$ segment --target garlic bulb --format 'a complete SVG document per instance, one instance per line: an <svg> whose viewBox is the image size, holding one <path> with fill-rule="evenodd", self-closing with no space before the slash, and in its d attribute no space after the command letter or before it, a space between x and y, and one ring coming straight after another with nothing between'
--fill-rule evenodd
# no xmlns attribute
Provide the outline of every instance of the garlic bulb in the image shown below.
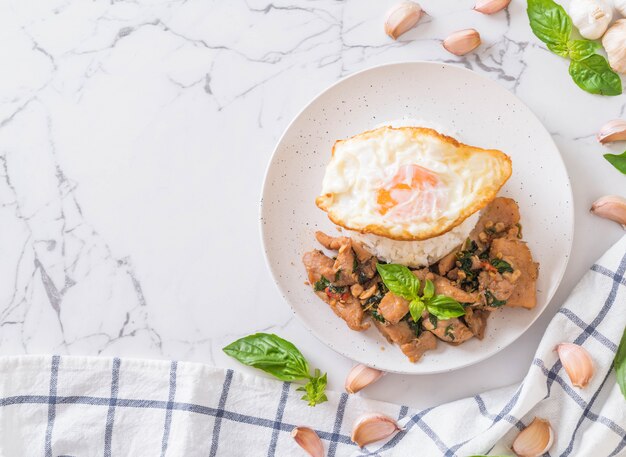
<svg viewBox="0 0 626 457"><path fill-rule="evenodd" d="M616 119L608 122L602 126L596 137L600 143L604 144L616 141L622 141L626 140L626 120L620 119Z"/></svg>
<svg viewBox="0 0 626 457"><path fill-rule="evenodd" d="M295 427L290 434L299 446L312 457L324 457L324 448L322 443L315 431L307 427Z"/></svg>
<svg viewBox="0 0 626 457"><path fill-rule="evenodd" d="M573 23L578 29L581 35L585 38L593 40L601 37L607 29L613 17L612 6L605 0L572 0L569 7L569 13Z"/></svg>
<svg viewBox="0 0 626 457"><path fill-rule="evenodd" d="M360 448L370 443L385 439L397 431L401 430L396 421L390 417L380 414L375 413L371 414L366 414L357 419L353 427L351 438Z"/></svg>
<svg viewBox="0 0 626 457"><path fill-rule="evenodd" d="M474 29L466 29L455 32L446 38L442 43L444 48L453 54L460 56L464 55L475 49L481 44L481 40L479 32Z"/></svg>
<svg viewBox="0 0 626 457"><path fill-rule="evenodd" d="M347 392L353 394L358 392L369 385L375 382L383 376L385 372L360 364L352 368L345 381L345 388Z"/></svg>
<svg viewBox="0 0 626 457"><path fill-rule="evenodd" d="M552 445L554 437L554 433L548 421L536 417L525 429L521 431L515 439L512 446L513 450L518 456L525 457L539 457L546 453Z"/></svg>
<svg viewBox="0 0 626 457"><path fill-rule="evenodd" d="M614 5L615 7L622 16L626 17L626 0L614 0Z"/></svg>
<svg viewBox="0 0 626 457"><path fill-rule="evenodd" d="M622 227L626 229L626 199L622 197L614 195L609 195L600 198L594 202L591 208L591 212L596 215L617 222L622 225Z"/></svg>
<svg viewBox="0 0 626 457"><path fill-rule="evenodd" d="M388 11L385 23L385 31L391 38L395 39L415 26L424 13L420 5L414 2L408 1L404 1L394 6Z"/></svg>
<svg viewBox="0 0 626 457"><path fill-rule="evenodd" d="M602 43L607 53L610 66L616 71L620 73L626 74L626 19L620 19L611 26L605 34L602 40Z"/></svg>

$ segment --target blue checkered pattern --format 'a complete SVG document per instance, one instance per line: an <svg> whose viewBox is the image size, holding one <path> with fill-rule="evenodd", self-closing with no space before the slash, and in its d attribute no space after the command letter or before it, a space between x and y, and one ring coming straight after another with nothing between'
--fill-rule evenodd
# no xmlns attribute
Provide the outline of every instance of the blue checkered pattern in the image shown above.
<svg viewBox="0 0 626 457"><path fill-rule="evenodd" d="M331 392L328 403L310 409L300 400L295 385L190 363L48 356L9 357L0 360L0 455L43 456L123 455L145 456L270 456L303 455L289 435L295 426L308 425L315 429L325 445L328 456L384 456L417 454L427 456L463 457L474 453L501 452L535 416L548 418L556 431L557 439L548 456L594 457L626 455L626 403L617 389L611 363L626 320L626 237L592 269L554 318L522 384L421 411ZM596 363L596 375L586 390L573 387L552 349L564 338L588 348ZM351 424L361 413L374 410L396 418L405 429L386 441L360 449L350 440Z"/></svg>

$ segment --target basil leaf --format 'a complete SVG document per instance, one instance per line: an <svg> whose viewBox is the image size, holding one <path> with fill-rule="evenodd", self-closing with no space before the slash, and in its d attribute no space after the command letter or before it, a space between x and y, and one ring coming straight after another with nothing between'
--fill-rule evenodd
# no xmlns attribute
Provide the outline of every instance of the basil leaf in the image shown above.
<svg viewBox="0 0 626 457"><path fill-rule="evenodd" d="M450 297L443 295L437 295L426 303L426 307L429 313L434 315L439 319L447 319L461 316L465 314L465 311L462 305L457 301Z"/></svg>
<svg viewBox="0 0 626 457"><path fill-rule="evenodd" d="M616 374L617 382L623 395L626 399L626 328L623 334L615 357L614 364L616 370Z"/></svg>
<svg viewBox="0 0 626 457"><path fill-rule="evenodd" d="M511 272L512 273L514 271L512 267L509 263L505 261L500 259L495 258L491 260L491 265L495 267L500 274L507 272Z"/></svg>
<svg viewBox="0 0 626 457"><path fill-rule="evenodd" d="M551 51L565 57L568 55L567 43L570 37L572 29L572 22L563 8L552 0L528 0L527 12L533 33L542 41L547 44Z"/></svg>
<svg viewBox="0 0 626 457"><path fill-rule="evenodd" d="M326 278L322 275L320 279L314 284L314 290L317 291L321 291L326 289L330 284L330 283L327 278Z"/></svg>
<svg viewBox="0 0 626 457"><path fill-rule="evenodd" d="M506 304L507 300L499 300L495 297L491 291L487 290L485 290L485 297L487 306L496 307L500 307Z"/></svg>
<svg viewBox="0 0 626 457"><path fill-rule="evenodd" d="M376 264L377 270L387 288L393 293L408 300L412 300L419 297L420 282L410 270L406 266L395 264Z"/></svg>
<svg viewBox="0 0 626 457"><path fill-rule="evenodd" d="M429 299L433 297L435 291L435 287L433 282L431 280L427 279L426 279L423 292L423 296L424 298Z"/></svg>
<svg viewBox="0 0 626 457"><path fill-rule="evenodd" d="M605 159L611 163L616 169L618 169L621 173L626 174L626 151L620 155L612 154L604 154Z"/></svg>
<svg viewBox="0 0 626 457"><path fill-rule="evenodd" d="M428 318L430 322L433 326L435 328L437 328L438 324L438 318L434 314L430 314L429 313Z"/></svg>
<svg viewBox="0 0 626 457"><path fill-rule="evenodd" d="M600 45L598 42L587 40L574 40L568 42L567 45L569 57L573 60L581 61L595 54L596 50L600 49Z"/></svg>
<svg viewBox="0 0 626 457"><path fill-rule="evenodd" d="M598 54L595 54L581 61L576 61L572 60L569 68L569 72L575 83L582 89L592 94L609 95L620 95L622 92L622 85L620 77L612 70L604 57Z"/></svg>
<svg viewBox="0 0 626 457"><path fill-rule="evenodd" d="M224 352L245 365L260 369L283 381L291 381L309 378L309 367L307 361L298 349L291 343L274 334L258 333L237 340L223 348Z"/></svg>
<svg viewBox="0 0 626 457"><path fill-rule="evenodd" d="M328 399L325 393L327 382L327 373L320 377L320 369L315 369L315 376L311 378L307 384L296 389L298 391L306 392L300 399L307 401L309 406L313 406L327 401Z"/></svg>
<svg viewBox="0 0 626 457"><path fill-rule="evenodd" d="M409 311L414 321L416 322L420 319L425 307L424 303L420 300L419 299L415 299L410 302L409 307Z"/></svg>

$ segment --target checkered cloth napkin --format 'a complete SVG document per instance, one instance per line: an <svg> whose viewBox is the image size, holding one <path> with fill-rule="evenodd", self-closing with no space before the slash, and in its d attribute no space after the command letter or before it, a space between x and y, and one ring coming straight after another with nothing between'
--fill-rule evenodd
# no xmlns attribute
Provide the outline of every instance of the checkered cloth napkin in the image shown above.
<svg viewBox="0 0 626 457"><path fill-rule="evenodd" d="M522 384L420 411L331 391L328 402L310 409L301 400L296 385L191 363L50 356L7 357L0 359L0 456L8 456L292 456L305 456L289 435L295 425L306 425L315 429L323 440L328 456L466 456L485 453L512 454L507 448L516 434L536 416L550 420L557 437L550 451L550 456L595 457L626 455L626 402L616 384L612 362L626 322L626 236L589 271L550 324ZM359 449L349 439L352 423L361 413L376 411L398 418L404 429L388 440ZM596 373L585 390L572 387L553 348L562 341L571 341L586 347L596 361Z"/></svg>

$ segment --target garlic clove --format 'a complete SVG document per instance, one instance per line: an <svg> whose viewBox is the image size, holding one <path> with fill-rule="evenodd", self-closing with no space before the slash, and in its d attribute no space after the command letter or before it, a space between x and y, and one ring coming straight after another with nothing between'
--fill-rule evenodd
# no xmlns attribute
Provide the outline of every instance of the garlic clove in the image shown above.
<svg viewBox="0 0 626 457"><path fill-rule="evenodd" d="M369 385L375 382L383 376L385 372L360 364L353 367L346 378L345 385L346 392L353 394L358 392Z"/></svg>
<svg viewBox="0 0 626 457"><path fill-rule="evenodd" d="M606 124L602 126L596 137L599 142L603 144L616 141L621 141L626 140L626 120L620 119L616 119L606 123Z"/></svg>
<svg viewBox="0 0 626 457"><path fill-rule="evenodd" d="M622 227L626 229L626 199L622 197L613 195L609 195L600 198L593 203L591 208L591 212L601 217L617 222L622 225Z"/></svg>
<svg viewBox="0 0 626 457"><path fill-rule="evenodd" d="M411 1L404 1L394 6L388 11L385 23L385 32L394 40L415 26L421 18L424 12L419 4Z"/></svg>
<svg viewBox="0 0 626 457"><path fill-rule="evenodd" d="M554 438L554 433L548 421L540 418L535 418L527 427L518 434L513 443L512 448L515 453L521 457L539 457L546 453L552 445Z"/></svg>
<svg viewBox="0 0 626 457"><path fill-rule="evenodd" d="M467 54L478 47L481 43L480 34L474 29L467 29L465 30L461 30L454 33L447 37L443 42L444 48L453 54L460 56Z"/></svg>
<svg viewBox="0 0 626 457"><path fill-rule="evenodd" d="M312 457L324 457L325 451L322 443L315 431L307 427L296 427L291 431L291 435L298 445Z"/></svg>
<svg viewBox="0 0 626 457"><path fill-rule="evenodd" d="M569 7L569 13L573 23L578 29L580 34L585 38L592 40L600 38L608 28L613 16L613 7L605 0L571 0Z"/></svg>
<svg viewBox="0 0 626 457"><path fill-rule="evenodd" d="M626 74L626 46L623 44L626 43L626 19L620 19L613 24L607 31L602 39L602 43L607 53L609 63L612 68L619 73Z"/></svg>
<svg viewBox="0 0 626 457"><path fill-rule="evenodd" d="M626 17L626 0L614 0L614 6L620 14L622 16Z"/></svg>
<svg viewBox="0 0 626 457"><path fill-rule="evenodd" d="M478 0L473 9L484 14L493 14L498 12L504 9L510 4L511 0Z"/></svg>
<svg viewBox="0 0 626 457"><path fill-rule="evenodd" d="M359 447L363 447L368 444L374 442L387 438L397 431L401 430L396 421L388 416L376 413L370 413L362 416L356 421L353 427L351 438Z"/></svg>
<svg viewBox="0 0 626 457"><path fill-rule="evenodd" d="M556 348L559 358L569 377L573 385L577 387L584 388L589 382L594 373L594 368L592 359L588 351L581 346L571 343L561 343Z"/></svg>

